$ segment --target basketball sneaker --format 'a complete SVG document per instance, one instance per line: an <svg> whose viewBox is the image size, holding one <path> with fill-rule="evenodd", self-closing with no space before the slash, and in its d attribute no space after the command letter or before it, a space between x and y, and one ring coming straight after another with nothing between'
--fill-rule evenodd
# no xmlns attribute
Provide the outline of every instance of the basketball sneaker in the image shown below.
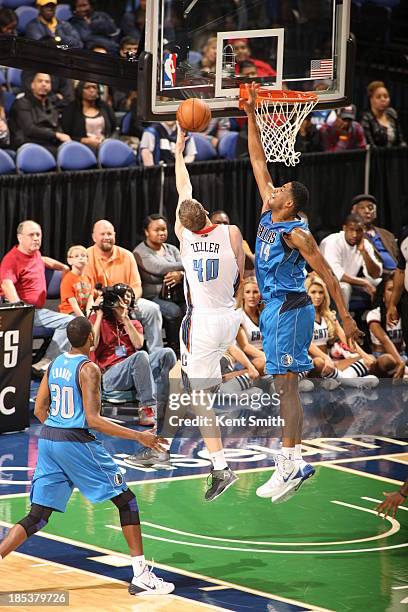
<svg viewBox="0 0 408 612"><path fill-rule="evenodd" d="M159 451L149 448L143 448L141 451L133 455L129 455L129 456L123 459L125 463L132 467L136 467L145 466L149 467L153 466L157 464L165 465L169 464L170 458L170 453L167 451Z"/></svg>
<svg viewBox="0 0 408 612"><path fill-rule="evenodd" d="M133 578L128 588L129 595L161 595L168 594L174 591L175 587L174 583L166 582L161 578L158 577L154 574L153 569L146 566L142 574Z"/></svg>
<svg viewBox="0 0 408 612"><path fill-rule="evenodd" d="M295 492L302 482L304 478L298 461L293 461L278 453L275 457L275 463L276 467L270 479L256 490L257 496L264 498L271 498L271 502L286 501L289 497L291 492Z"/></svg>
<svg viewBox="0 0 408 612"><path fill-rule="evenodd" d="M138 409L139 417L139 425L142 426L154 426L156 422L154 409L150 406L146 406L148 407L141 407Z"/></svg>
<svg viewBox="0 0 408 612"><path fill-rule="evenodd" d="M205 501L209 502L214 500L218 497L237 481L239 477L234 474L234 472L228 467L222 470L216 470L212 469L209 476L207 480L208 489L205 494ZM211 477L211 485L208 481Z"/></svg>
<svg viewBox="0 0 408 612"><path fill-rule="evenodd" d="M339 377L340 382L342 386L349 387L364 389L371 389L377 387L379 383L379 379L373 375L368 375L354 378Z"/></svg>

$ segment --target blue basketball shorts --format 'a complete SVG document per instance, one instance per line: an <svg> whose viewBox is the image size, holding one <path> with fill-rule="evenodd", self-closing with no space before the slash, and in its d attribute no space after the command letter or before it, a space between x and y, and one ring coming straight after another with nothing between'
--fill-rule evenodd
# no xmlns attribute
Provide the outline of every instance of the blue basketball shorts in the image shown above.
<svg viewBox="0 0 408 612"><path fill-rule="evenodd" d="M307 293L297 293L291 292L278 297L271 298L266 304L260 316L260 329L262 334L263 348L266 358L266 372L271 375L278 374L285 374L289 372L305 372L312 369L312 361L307 353L312 340L315 314L315 310Z"/></svg>
<svg viewBox="0 0 408 612"><path fill-rule="evenodd" d="M41 438L38 443L38 460L32 483L30 498L31 502L52 508L63 513L75 486L83 495L92 502L102 502L117 496L128 488L119 468L99 441L93 440L88 442L56 441Z"/></svg>

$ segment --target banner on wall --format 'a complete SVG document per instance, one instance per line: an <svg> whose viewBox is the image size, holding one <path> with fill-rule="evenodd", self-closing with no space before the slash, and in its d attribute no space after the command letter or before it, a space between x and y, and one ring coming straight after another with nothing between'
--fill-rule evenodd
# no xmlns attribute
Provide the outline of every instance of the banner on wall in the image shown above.
<svg viewBox="0 0 408 612"><path fill-rule="evenodd" d="M0 312L0 433L19 431L29 427L29 401L32 357L32 335L34 310L32 306L24 306L1 305Z"/></svg>

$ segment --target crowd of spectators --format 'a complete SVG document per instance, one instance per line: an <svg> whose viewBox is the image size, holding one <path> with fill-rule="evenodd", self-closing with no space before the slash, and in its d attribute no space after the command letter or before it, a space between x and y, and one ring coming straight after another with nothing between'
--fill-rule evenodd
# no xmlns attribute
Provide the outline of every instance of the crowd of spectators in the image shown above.
<svg viewBox="0 0 408 612"><path fill-rule="evenodd" d="M136 118L137 90L126 91L90 82L74 82L66 78L24 71L19 85L11 85L5 75L0 102L0 146L14 158L17 150L22 144L33 143L43 146L56 156L59 145L72 139L90 147L95 153L106 138L122 138L138 153L134 161L146 166L174 162L175 131L173 122L143 124ZM46 44L91 50L95 52L112 54L127 60L133 58L137 52L145 21L146 5L144 1L136 3L120 16L96 9L92 0L73 0L71 4L71 16L67 19L58 18L58 0L36 0L38 15L24 25L24 36ZM386 85L381 81L372 81L367 88L368 107L358 109L353 105L334 111L317 111L310 114L301 125L297 138L296 149L304 153L319 151L335 152L347 150L365 149L369 145L378 147L406 146L397 111L392 106ZM212 120L204 135L190 135L186 153L186 162L201 159L202 137L212 146L205 155L233 158L248 156L246 119ZM259 50L250 38L229 40L234 59L235 73L248 79L276 75L275 70L270 61L258 57ZM216 33L209 29L193 40L195 51L190 53L188 61L194 75L215 74L217 43ZM0 11L0 34L15 35L19 27L19 17L13 9L2 7ZM227 155L220 144L223 137L231 131L239 133ZM180 37L177 11L172 11L170 21ZM219 9L227 21L228 3L220 3ZM267 18L272 22L277 16L268 3ZM324 89L326 84L317 80L312 86L316 89ZM124 113L130 113L125 129L121 130ZM242 6L238 14L242 20L245 12ZM312 24L314 16L308 14L307 18ZM17 98L10 103L10 95ZM6 102L4 95L9 94Z"/></svg>

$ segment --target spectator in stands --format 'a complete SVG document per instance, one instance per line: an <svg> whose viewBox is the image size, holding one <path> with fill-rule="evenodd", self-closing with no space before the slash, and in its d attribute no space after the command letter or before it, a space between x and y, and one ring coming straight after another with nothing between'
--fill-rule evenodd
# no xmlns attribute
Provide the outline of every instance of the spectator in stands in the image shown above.
<svg viewBox="0 0 408 612"><path fill-rule="evenodd" d="M399 255L396 270L393 277L394 284L392 294L388 305L387 306L386 323L393 329L398 323L401 317L402 329L405 346L408 347L408 226L404 226L398 239Z"/></svg>
<svg viewBox="0 0 408 612"><path fill-rule="evenodd" d="M331 124L325 123L321 125L319 133L323 150L330 152L338 152L353 149L365 149L367 144L362 127L356 120L356 109L354 105L350 105L339 110L336 117L335 122Z"/></svg>
<svg viewBox="0 0 408 612"><path fill-rule="evenodd" d="M252 252L246 240L243 240L243 245L245 256L245 277L249 274L253 274L255 263L255 256ZM215 210L210 215L210 219L211 223L216 224L221 224L230 225L230 219L228 215L225 211L221 210Z"/></svg>
<svg viewBox="0 0 408 612"><path fill-rule="evenodd" d="M237 296L237 308L241 313L241 328L244 332L244 336L239 335L237 339L240 347L250 360L252 364L258 371L260 375L264 375L266 362L262 344L262 338L259 321L261 312L263 308L261 301L261 297L256 278L253 276L248 276L243 281L240 286Z"/></svg>
<svg viewBox="0 0 408 612"><path fill-rule="evenodd" d="M383 273L389 273L395 271L397 266L398 254L398 250L396 237L389 231L374 225L377 215L377 200L372 194L361 194L354 197L352 201L352 208L351 212L359 215L363 219L365 236L372 244L377 258L381 260L383 265Z"/></svg>
<svg viewBox="0 0 408 612"><path fill-rule="evenodd" d="M215 73L216 67L217 40L215 36L210 36L204 45L202 49L201 71L204 73Z"/></svg>
<svg viewBox="0 0 408 612"><path fill-rule="evenodd" d="M176 121L164 121L156 124L153 124L144 130L142 136L140 144L140 154L143 165L148 166L156 165L160 162L169 163L174 163L175 157L174 153L177 136L177 128ZM192 163L197 153L196 146L193 137L189 136L184 153L184 158L186 163Z"/></svg>
<svg viewBox="0 0 408 612"><path fill-rule="evenodd" d="M257 68L253 60L244 60L238 63L238 73L248 79L254 79L258 77L258 73Z"/></svg>
<svg viewBox="0 0 408 612"><path fill-rule="evenodd" d="M7 121L4 105L2 92L0 92L0 148L9 152L14 158L13 152L9 151L10 147L10 133Z"/></svg>
<svg viewBox="0 0 408 612"><path fill-rule="evenodd" d="M240 69L239 65L243 62L249 60L255 65L258 77L276 76L276 72L273 67L268 64L267 62L254 58L251 53L251 49L247 38L236 38L229 41L233 48L235 55L236 65L235 69L237 75Z"/></svg>
<svg viewBox="0 0 408 612"><path fill-rule="evenodd" d="M397 112L394 108L390 107L390 98L389 93L385 85L382 81L373 81L368 85L367 90L370 105L370 109L363 114L361 122L366 138L368 144L382 147L407 145L405 144Z"/></svg>
<svg viewBox="0 0 408 612"><path fill-rule="evenodd" d="M112 104L115 111L122 112L127 112L131 110L132 102L137 98L137 90L133 89L134 90L129 89L125 91L114 88L112 92ZM138 45L138 41L130 36L126 36L120 42L119 54L122 59L129 60L136 55Z"/></svg>
<svg viewBox="0 0 408 612"><path fill-rule="evenodd" d="M103 372L102 381L105 392L135 389L137 393L139 404L139 424L148 426L156 424L156 414L163 414L168 397L169 389L169 373L176 363L176 356L170 348L161 348L149 354L142 350L144 342L143 328L139 320L134 318L134 307L135 297L132 288L123 282L112 287L114 293L118 295L119 304L114 307L103 305L96 313L91 315L90 320L93 324L95 337L95 360Z"/></svg>
<svg viewBox="0 0 408 612"><path fill-rule="evenodd" d="M83 273L88 262L88 257L86 248L81 245L74 245L68 250L67 257L67 262L71 269L64 276L61 282L60 292L61 300L59 307L60 312L77 316L84 316L88 315L93 304L93 287L91 281L88 276Z"/></svg>
<svg viewBox="0 0 408 612"><path fill-rule="evenodd" d="M296 139L295 149L303 153L310 152L318 152L323 150L319 134L319 131L315 124L312 121L312 112L302 122L298 133Z"/></svg>
<svg viewBox="0 0 408 612"><path fill-rule="evenodd" d="M395 325L391 326L386 320L386 311L390 304L394 286L393 276L390 276L383 280L377 288L376 297L373 310L368 313L366 319L370 332L371 345L374 356L379 356L388 353L392 358L395 364L394 378L402 378L407 374L406 367L406 363L407 357L405 353L406 348L404 344L401 319L399 316Z"/></svg>
<svg viewBox="0 0 408 612"><path fill-rule="evenodd" d="M11 145L14 150L26 143L35 143L43 146L55 155L60 144L71 140L70 136L64 132L60 124L59 112L49 97L51 90L51 80L50 75L42 73L36 73L31 84L31 92L16 100L11 107L9 115L9 125L11 137Z"/></svg>
<svg viewBox="0 0 408 612"><path fill-rule="evenodd" d="M121 27L123 35L127 37L131 37L139 41L144 28L146 16L146 4L145 0L139 4L141 5L134 12L130 11L124 12L121 23Z"/></svg>
<svg viewBox="0 0 408 612"><path fill-rule="evenodd" d="M45 273L45 267L55 270L67 271L69 267L53 259L40 255L42 232L40 225L30 219L20 223L17 228L17 235L18 245L13 247L4 257L1 262L0 271L1 290L7 301L11 303L17 303L21 301L35 306L34 321L34 326L41 326L55 330L52 340L43 359L35 365L36 370L45 371L50 361L63 352L69 350L69 344L66 334L66 328L72 317L54 312L44 307L47 291Z"/></svg>
<svg viewBox="0 0 408 612"><path fill-rule="evenodd" d="M0 7L0 34L4 36L17 36L18 17L14 10L10 8Z"/></svg>
<svg viewBox="0 0 408 612"><path fill-rule="evenodd" d="M179 249L166 242L168 237L167 219L159 214L151 214L144 221L145 240L136 247L133 252L136 259L142 281L143 297L158 304L162 313L166 335L167 344L178 354L179 350L179 330L182 319L185 313L185 303L182 284L184 276Z"/></svg>
<svg viewBox="0 0 408 612"><path fill-rule="evenodd" d="M111 53L117 52L118 46L117 39L120 31L113 19L108 13L94 10L92 0L73 0L72 4L73 14L69 22L76 31L85 47L88 48L96 44L101 44Z"/></svg>
<svg viewBox="0 0 408 612"><path fill-rule="evenodd" d="M73 140L77 140L96 151L105 138L109 138L114 132L116 128L116 120L115 115L111 107L100 99L98 87L97 83L85 82L78 82L75 92L75 100L65 108L62 114L62 125L65 132L70 135Z"/></svg>
<svg viewBox="0 0 408 612"><path fill-rule="evenodd" d="M135 293L136 307L141 321L145 328L146 341L150 353L163 347L162 334L162 315L158 305L148 300L142 298L142 287L138 269L133 253L115 244L116 234L113 226L109 221L101 220L95 223L92 236L95 245L88 248L88 264L84 272L91 278L93 287L99 282L102 286L109 286L119 283L124 283L130 286Z"/></svg>
<svg viewBox="0 0 408 612"><path fill-rule="evenodd" d="M364 238L364 225L361 217L355 214L349 214L346 219L342 231L327 236L320 244L320 249L340 283L345 302L348 306L353 289L363 291L373 298L375 294L375 280L380 278L383 270L382 263L376 258L373 247L369 241ZM363 277L357 276L362 267Z"/></svg>
<svg viewBox="0 0 408 612"><path fill-rule="evenodd" d="M58 20L55 15L57 0L37 0L36 4L39 11L39 15L27 24L25 35L28 39L40 40L46 37L53 37L58 44L67 46L70 48L82 48L83 44L77 32L69 22Z"/></svg>

